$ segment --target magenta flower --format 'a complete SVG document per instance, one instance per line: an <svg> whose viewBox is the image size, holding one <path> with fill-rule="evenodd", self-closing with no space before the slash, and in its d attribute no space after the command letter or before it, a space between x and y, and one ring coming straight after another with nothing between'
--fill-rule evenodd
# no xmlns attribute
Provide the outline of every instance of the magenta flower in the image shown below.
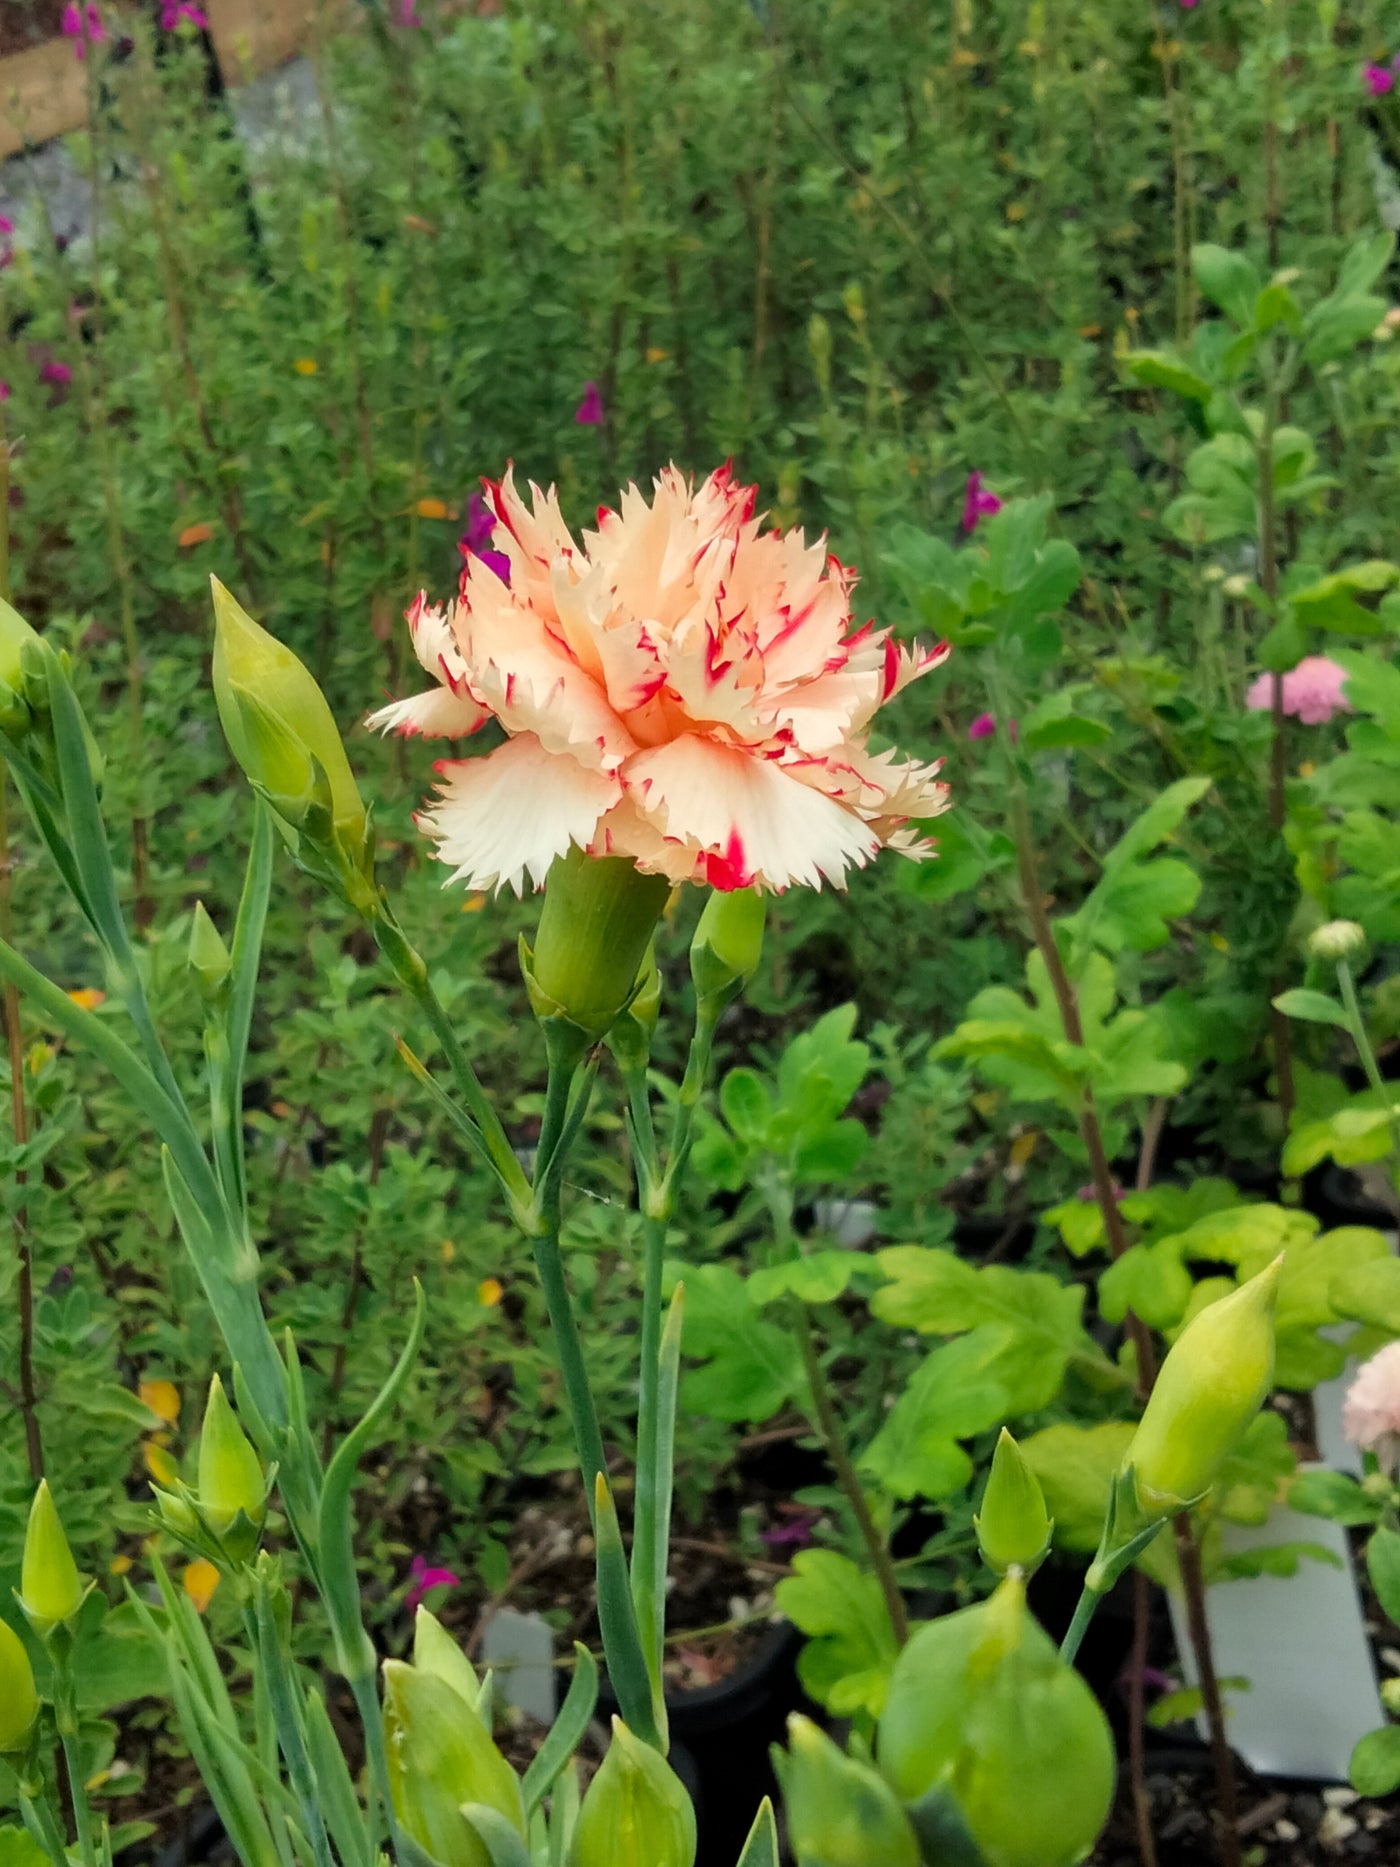
<svg viewBox="0 0 1400 1867"><path fill-rule="evenodd" d="M979 471L973 471L968 477L962 519L962 528L969 533L973 532L982 518L992 516L1001 510L1002 502L997 496L983 487L982 476Z"/></svg>
<svg viewBox="0 0 1400 1867"><path fill-rule="evenodd" d="M1324 656L1307 656L1282 677L1283 712L1307 724L1326 724L1337 712L1354 710L1342 691L1348 673L1339 664ZM1245 696L1245 705L1250 710L1271 711L1273 702L1273 676L1265 673L1252 682Z"/></svg>
<svg viewBox="0 0 1400 1867"><path fill-rule="evenodd" d="M82 7L73 0L69 0L61 17L61 31L64 36L73 40L75 57L80 61L86 59L87 45L101 43L107 37L97 4L89 3Z"/></svg>
<svg viewBox="0 0 1400 1867"><path fill-rule="evenodd" d="M511 570L510 559L505 553L490 548L496 522L494 515L489 511L481 494L474 493L469 496L467 526L458 541L458 547L464 559L477 558L495 573L504 583L509 584Z"/></svg>
<svg viewBox="0 0 1400 1867"><path fill-rule="evenodd" d="M430 1565L422 1554L414 1554L410 1566L410 1580L405 1595L405 1605L411 1614L415 1611L429 1591L439 1587L456 1586L460 1584L460 1577L448 1568Z"/></svg>
<svg viewBox="0 0 1400 1867"><path fill-rule="evenodd" d="M165 31L174 30L184 21L201 31L208 30L209 24L208 19L199 6L192 4L187 0L163 0L160 24Z"/></svg>
<svg viewBox="0 0 1400 1867"><path fill-rule="evenodd" d="M419 27L422 22L416 17L416 10L417 0L400 0L399 11L399 25L406 27Z"/></svg>
<svg viewBox="0 0 1400 1867"><path fill-rule="evenodd" d="M596 383L590 380L585 383L583 398L575 413L575 420L579 425L600 426L605 423L605 411L600 392Z"/></svg>
<svg viewBox="0 0 1400 1867"><path fill-rule="evenodd" d="M984 712L973 718L967 730L968 741L977 741L994 736L997 728L996 716L989 712ZM1018 726L1014 718L1008 722L1008 733L1013 744L1018 741Z"/></svg>
<svg viewBox="0 0 1400 1867"><path fill-rule="evenodd" d="M14 234L15 229L15 224L6 216L0 215L0 235L7 236Z"/></svg>
<svg viewBox="0 0 1400 1867"><path fill-rule="evenodd" d="M2 404L10 399L11 391L10 384L6 381L0 380L0 404Z"/></svg>
<svg viewBox="0 0 1400 1867"><path fill-rule="evenodd" d="M39 373L41 381L51 385L68 387L72 380L72 371L71 367L59 361L51 359L43 364Z"/></svg>
<svg viewBox="0 0 1400 1867"><path fill-rule="evenodd" d="M1364 81L1372 97L1378 97L1390 93L1395 83L1395 73L1394 64L1391 67L1370 63L1364 67L1363 74Z"/></svg>

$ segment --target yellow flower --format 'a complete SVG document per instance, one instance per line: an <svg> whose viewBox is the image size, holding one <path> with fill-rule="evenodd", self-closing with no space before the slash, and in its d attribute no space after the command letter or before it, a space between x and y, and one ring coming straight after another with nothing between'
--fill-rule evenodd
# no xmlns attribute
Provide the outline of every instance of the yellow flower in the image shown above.
<svg viewBox="0 0 1400 1867"><path fill-rule="evenodd" d="M416 510L420 517L431 520L444 520L450 516L449 509L444 501L435 497L425 497L418 500Z"/></svg>
<svg viewBox="0 0 1400 1867"><path fill-rule="evenodd" d="M444 1265L450 1264L454 1261L456 1253L455 1244L452 1240L443 1240L440 1248L441 1258Z"/></svg>
<svg viewBox="0 0 1400 1867"><path fill-rule="evenodd" d="M182 1584L185 1592L200 1614L204 1613L220 1582L219 1571L213 1563L201 1557L186 1566L182 1575Z"/></svg>
<svg viewBox="0 0 1400 1867"><path fill-rule="evenodd" d="M115 1576L122 1576L129 1572L133 1566L132 1558L124 1554L119 1554L110 1560L108 1573Z"/></svg>
<svg viewBox="0 0 1400 1867"><path fill-rule="evenodd" d="M488 897L482 893L469 895L461 907L461 913L474 913L482 911L486 904Z"/></svg>
<svg viewBox="0 0 1400 1867"><path fill-rule="evenodd" d="M478 1301L485 1307L495 1307L502 1301L503 1287L499 1280L493 1277L488 1277L479 1284L477 1292Z"/></svg>
<svg viewBox="0 0 1400 1867"><path fill-rule="evenodd" d="M174 1384L166 1380L140 1381L138 1389L140 1399L147 1408L168 1425L174 1426L178 1421L180 1410L180 1394Z"/></svg>
<svg viewBox="0 0 1400 1867"><path fill-rule="evenodd" d="M1317 768L1315 762L1311 760L1304 760L1298 768L1299 776L1305 778L1311 778L1315 773Z"/></svg>
<svg viewBox="0 0 1400 1867"><path fill-rule="evenodd" d="M309 377L318 373L319 365L315 358L303 357L294 361L294 368L298 374Z"/></svg>
<svg viewBox="0 0 1400 1867"><path fill-rule="evenodd" d="M650 346L646 353L646 361L650 364L655 364L667 359L670 353L665 349L657 346Z"/></svg>
<svg viewBox="0 0 1400 1867"><path fill-rule="evenodd" d="M67 995L73 1003L83 1010L93 1011L104 1002L106 994L97 988L85 987L69 991Z"/></svg>

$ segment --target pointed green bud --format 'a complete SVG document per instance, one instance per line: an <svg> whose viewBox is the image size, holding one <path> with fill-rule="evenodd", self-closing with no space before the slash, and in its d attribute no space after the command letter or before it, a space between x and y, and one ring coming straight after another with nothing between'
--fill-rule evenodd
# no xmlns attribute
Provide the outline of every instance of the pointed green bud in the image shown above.
<svg viewBox="0 0 1400 1867"><path fill-rule="evenodd" d="M391 1793L396 1815L406 1833L442 1867L491 1867L491 1853L460 1813L463 1803L481 1803L498 1811L525 1840L526 1830L520 1783L478 1716L447 1679L399 1661L384 1661L384 1725Z"/></svg>
<svg viewBox="0 0 1400 1867"><path fill-rule="evenodd" d="M232 962L228 949L201 901L195 905L187 954L187 964L198 980L202 994L207 1002L217 1002L231 971Z"/></svg>
<svg viewBox="0 0 1400 1867"><path fill-rule="evenodd" d="M1235 1291L1198 1312L1181 1332L1163 1364L1138 1427L1124 1458L1124 1469L1134 1473L1138 1501L1145 1520L1173 1515L1207 1492L1271 1389L1274 1363L1274 1313L1283 1261L1282 1253L1267 1268Z"/></svg>
<svg viewBox="0 0 1400 1867"><path fill-rule="evenodd" d="M246 1562L256 1549L266 1512L267 1483L257 1453L236 1419L225 1394L218 1374L212 1377L199 1445L196 1511L201 1523L234 1563Z"/></svg>
<svg viewBox="0 0 1400 1867"><path fill-rule="evenodd" d="M1015 1567L1028 1577L1039 1567L1049 1550L1052 1528L1040 1484L1010 1432L1002 1427L979 1514L973 1520L984 1562L999 1576Z"/></svg>
<svg viewBox="0 0 1400 1867"><path fill-rule="evenodd" d="M799 1867L920 1867L921 1856L915 1833L893 1789L872 1765L847 1755L810 1720L795 1714L788 1719L789 1754L774 1750L774 1762L780 1776L790 1844Z"/></svg>
<svg viewBox="0 0 1400 1867"><path fill-rule="evenodd" d="M86 1593L46 1480L41 1480L32 1504L27 1527L22 1560L20 1603L36 1632L45 1638L58 1624L68 1622L79 1610Z"/></svg>
<svg viewBox="0 0 1400 1867"><path fill-rule="evenodd" d="M701 915L691 947L690 965L698 997L705 999L718 995L726 1001L742 990L758 968L761 959L766 907L764 896L752 887L728 891L712 890Z"/></svg>
<svg viewBox="0 0 1400 1867"><path fill-rule="evenodd" d="M413 1665L417 1671L443 1679L473 1711L477 1711L481 1693L481 1681L458 1643L433 1614L420 1604L416 1610L414 1628Z"/></svg>
<svg viewBox="0 0 1400 1867"><path fill-rule="evenodd" d="M0 1620L0 1756L21 1752L26 1748L38 1711L38 1700L32 1667L24 1643L7 1622Z"/></svg>
<svg viewBox="0 0 1400 1867"><path fill-rule="evenodd" d="M989 1600L930 1623L913 1636L896 1661L878 1733L879 1766L906 1807L911 1822L919 1833L966 1832L988 1867L1071 1867L1088 1853L1108 1816L1115 1783L1115 1751L1109 1725L1093 1694L1026 1610L1023 1578L1008 1576Z"/></svg>
<svg viewBox="0 0 1400 1867"><path fill-rule="evenodd" d="M332 712L313 676L293 652L253 621L219 580L211 578L216 625L213 682L220 719L232 753L250 780L266 794L279 816L293 832L307 824L313 808L325 812L346 850L359 851L366 842L367 817Z"/></svg>
<svg viewBox="0 0 1400 1867"><path fill-rule="evenodd" d="M570 1867L694 1867L697 1848L696 1822L688 1791L660 1753L634 1735L618 1717L612 1719L612 1741L603 1763L585 1794L576 1823Z"/></svg>
<svg viewBox="0 0 1400 1867"><path fill-rule="evenodd" d="M544 903L533 953L522 946L522 968L537 1018L563 1017L593 1042L604 1037L633 993L651 935L670 894L670 883L663 877L642 874L628 858L588 856L575 846L553 862L546 880Z"/></svg>
<svg viewBox="0 0 1400 1867"><path fill-rule="evenodd" d="M7 601L0 599L0 727L15 733L23 731L29 721L29 709L25 699L24 666L27 646L39 644L41 638Z"/></svg>

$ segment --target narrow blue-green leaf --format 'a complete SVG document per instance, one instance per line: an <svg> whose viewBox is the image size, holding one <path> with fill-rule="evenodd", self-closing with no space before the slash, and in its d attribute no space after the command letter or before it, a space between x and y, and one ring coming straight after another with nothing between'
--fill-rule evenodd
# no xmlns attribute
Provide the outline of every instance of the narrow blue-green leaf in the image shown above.
<svg viewBox="0 0 1400 1867"><path fill-rule="evenodd" d="M756 1818L737 1863L735 1867L779 1867L780 1861L776 1820L771 1800L766 1797L762 1801Z"/></svg>
<svg viewBox="0 0 1400 1867"><path fill-rule="evenodd" d="M320 1505L318 1548L321 1587L335 1636L339 1661L347 1677L354 1678L373 1668L374 1658L361 1624L359 1588L354 1557L350 1509L351 1487L357 1464L404 1385L421 1345L426 1319L426 1302L421 1284L414 1279L415 1313L407 1342L393 1370L363 1418L339 1446L326 1473Z"/></svg>
<svg viewBox="0 0 1400 1867"><path fill-rule="evenodd" d="M461 1812L464 1819L487 1849L492 1867L533 1867L523 1840L508 1820L495 1809L486 1805L468 1802L462 1805Z"/></svg>
<svg viewBox="0 0 1400 1867"><path fill-rule="evenodd" d="M89 742L81 709L70 680L57 654L49 651L44 660L60 785L67 819L69 842L86 891L86 911L94 931L120 966L131 966L131 951L89 753Z"/></svg>
<svg viewBox="0 0 1400 1867"><path fill-rule="evenodd" d="M665 1754L667 1746L664 1734L658 1729L650 1677L640 1639L616 1507L604 1475L599 1471L595 1481L595 1521L598 1615L611 1684L624 1720L638 1738Z"/></svg>
<svg viewBox="0 0 1400 1867"><path fill-rule="evenodd" d="M344 1751L332 1725L322 1697L315 1691L308 1693L305 1703L307 1747L321 1808L343 1867L374 1867L375 1852L344 1755Z"/></svg>
<svg viewBox="0 0 1400 1867"><path fill-rule="evenodd" d="M632 1585L639 1630L649 1665L655 1716L659 1727L665 1733L666 1715L661 1671L673 1488L674 1442L684 1311L684 1284L676 1284L660 1343L655 1399L656 1411L652 1470L638 1469L632 1571Z"/></svg>
<svg viewBox="0 0 1400 1867"><path fill-rule="evenodd" d="M0 939L0 973L40 1006L47 1022L101 1061L169 1148L183 1176L200 1201L218 1205L218 1189L187 1115L169 1096L142 1061L105 1021L83 1008L35 968L12 946Z"/></svg>
<svg viewBox="0 0 1400 1867"><path fill-rule="evenodd" d="M61 803L46 781L31 764L23 749L1 734L4 761L14 778L22 800L40 836L71 895L90 924L92 920L91 906L82 877L76 866L66 832L61 826Z"/></svg>
<svg viewBox="0 0 1400 1867"><path fill-rule="evenodd" d="M241 1769L236 1746L192 1689L177 1662L171 1669L172 1692L182 1735L198 1767L200 1778L244 1867L283 1867L271 1831L248 1772Z"/></svg>
<svg viewBox="0 0 1400 1867"><path fill-rule="evenodd" d="M306 1746L300 1689L289 1666L276 1622L267 1586L259 1586L255 1611L258 1653L266 1681L279 1743L305 1826L305 1832L316 1867L336 1867L320 1809L317 1785Z"/></svg>
<svg viewBox="0 0 1400 1867"><path fill-rule="evenodd" d="M232 967L226 1015L228 1102L225 1118L229 1129L228 1143L238 1176L237 1208L244 1210L243 1129L242 1091L261 950L271 888L275 834L269 809L258 801L244 882L231 950Z"/></svg>
<svg viewBox="0 0 1400 1867"><path fill-rule="evenodd" d="M550 1806L548 1833L548 1867L564 1867L568 1860L581 1800L577 1762L571 1761L559 1778Z"/></svg>
<svg viewBox="0 0 1400 1867"><path fill-rule="evenodd" d="M586 1647L575 1642L576 1667L566 1697L540 1749L525 1772L522 1788L527 1821L548 1795L582 1739L595 1709L598 1691L598 1671L596 1663Z"/></svg>
<svg viewBox="0 0 1400 1867"><path fill-rule="evenodd" d="M427 1090L441 1112L448 1118L475 1158L492 1172L509 1194L511 1190L492 1161L479 1125L443 1090L435 1076L400 1037L395 1043L399 1056L419 1083Z"/></svg>

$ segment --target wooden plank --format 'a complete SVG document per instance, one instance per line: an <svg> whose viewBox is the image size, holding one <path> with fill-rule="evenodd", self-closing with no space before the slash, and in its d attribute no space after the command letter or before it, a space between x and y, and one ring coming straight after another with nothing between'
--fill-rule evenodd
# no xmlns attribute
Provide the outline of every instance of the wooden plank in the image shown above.
<svg viewBox="0 0 1400 1867"><path fill-rule="evenodd" d="M314 35L318 0L214 0L206 6L214 45L226 80L231 86L284 64L310 43ZM339 9L325 4L328 30L331 16Z"/></svg>
<svg viewBox="0 0 1400 1867"><path fill-rule="evenodd" d="M26 145L44 142L80 126L85 121L87 108L86 66L75 57L73 43L63 38L0 59L0 158L16 153Z"/></svg>

